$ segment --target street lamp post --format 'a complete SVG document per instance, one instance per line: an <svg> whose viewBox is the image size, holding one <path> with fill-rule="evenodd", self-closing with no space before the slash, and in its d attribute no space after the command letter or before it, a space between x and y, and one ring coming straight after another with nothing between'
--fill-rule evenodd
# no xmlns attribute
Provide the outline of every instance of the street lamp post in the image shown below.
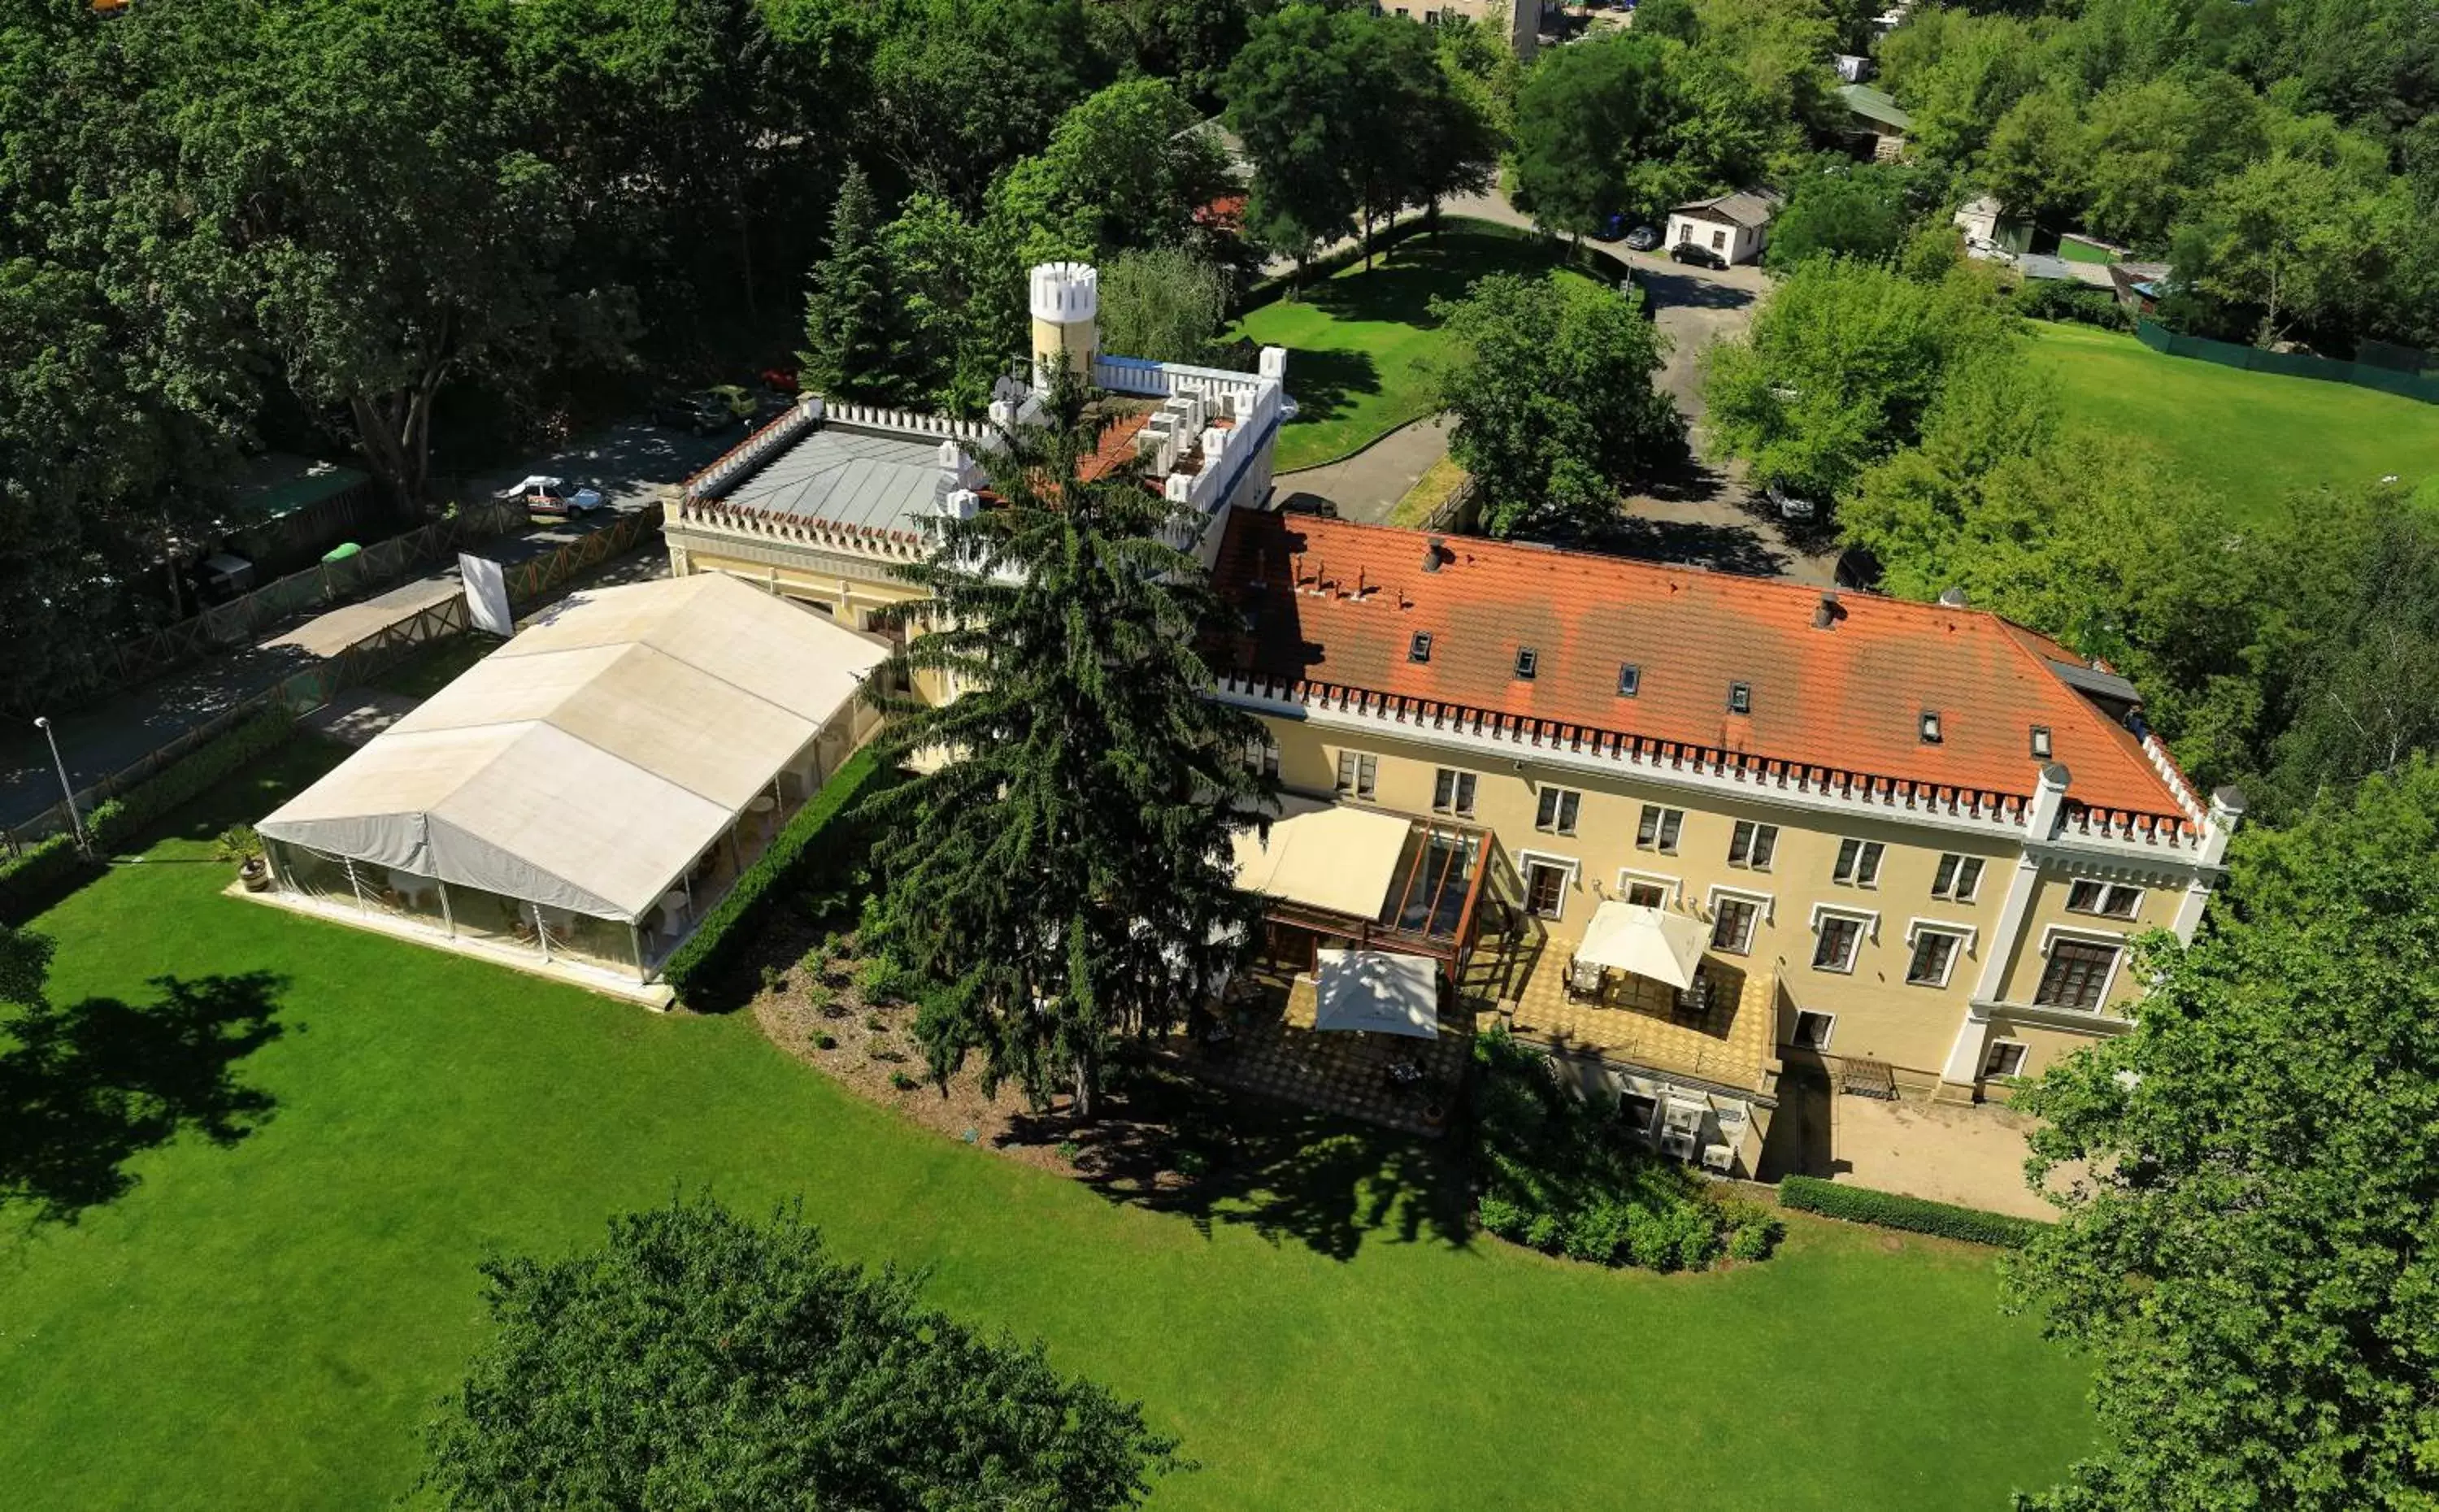
<svg viewBox="0 0 2439 1512"><path fill-rule="evenodd" d="M77 846L80 851L90 856L91 848L82 826L73 789L48 717L37 717L34 723L45 735L55 762Z"/></svg>

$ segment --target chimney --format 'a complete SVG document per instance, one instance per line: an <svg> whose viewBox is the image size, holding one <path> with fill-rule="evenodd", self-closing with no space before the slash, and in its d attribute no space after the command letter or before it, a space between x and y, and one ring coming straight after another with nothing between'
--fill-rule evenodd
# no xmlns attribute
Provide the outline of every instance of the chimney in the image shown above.
<svg viewBox="0 0 2439 1512"><path fill-rule="evenodd" d="M2248 806L2246 796L2241 790L2232 786L2223 786L2211 794L2199 860L2204 865L2216 865L2223 858L2230 839L2240 823Z"/></svg>
<svg viewBox="0 0 2439 1512"><path fill-rule="evenodd" d="M1442 568L1443 539L1435 536L1428 539L1423 563L1423 570L1427 573L1437 573Z"/></svg>
<svg viewBox="0 0 2439 1512"><path fill-rule="evenodd" d="M1844 615L1837 590L1832 589L1822 592L1812 620L1814 628L1824 630L1833 629L1836 622Z"/></svg>
<svg viewBox="0 0 2439 1512"><path fill-rule="evenodd" d="M2047 841L2056 833L2071 775L2063 763L2052 762L2043 766L2037 778L2036 792L2028 809L2025 827L2030 838L2036 841Z"/></svg>
<svg viewBox="0 0 2439 1512"><path fill-rule="evenodd" d="M1951 586L1942 592L1937 601L1940 606L1954 609L1963 609L1968 607L1968 595L1961 586Z"/></svg>
<svg viewBox="0 0 2439 1512"><path fill-rule="evenodd" d="M1064 365L1089 383L1097 348L1097 270L1089 263L1054 262L1035 266L1030 273L1029 294L1035 388L1046 388L1052 369Z"/></svg>

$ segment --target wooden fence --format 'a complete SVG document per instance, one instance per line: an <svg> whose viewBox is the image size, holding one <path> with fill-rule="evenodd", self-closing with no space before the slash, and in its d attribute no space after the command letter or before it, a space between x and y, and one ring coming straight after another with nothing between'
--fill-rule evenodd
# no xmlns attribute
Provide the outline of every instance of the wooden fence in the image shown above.
<svg viewBox="0 0 2439 1512"><path fill-rule="evenodd" d="M452 517L366 547L353 557L315 564L179 623L120 642L101 644L89 653L86 679L77 692L82 702L144 683L219 652L254 644L267 631L299 614L369 590L387 587L431 566L453 562L462 546L496 537L523 525L527 517L521 502L486 500ZM20 718L31 718L34 708L17 705L7 712Z"/></svg>

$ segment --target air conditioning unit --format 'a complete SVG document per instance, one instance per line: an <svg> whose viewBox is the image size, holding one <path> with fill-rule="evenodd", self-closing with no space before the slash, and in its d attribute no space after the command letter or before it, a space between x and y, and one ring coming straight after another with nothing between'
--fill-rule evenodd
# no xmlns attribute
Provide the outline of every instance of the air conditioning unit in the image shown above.
<svg viewBox="0 0 2439 1512"><path fill-rule="evenodd" d="M1696 1159L1700 1135L1695 1131L1672 1127L1664 1130L1661 1137L1662 1151L1671 1158L1690 1163Z"/></svg>
<svg viewBox="0 0 2439 1512"><path fill-rule="evenodd" d="M1701 1151L1700 1164L1705 1170L1724 1175L1732 1169L1735 1152L1732 1146L1722 1143L1715 1143L1707 1146Z"/></svg>
<svg viewBox="0 0 2439 1512"><path fill-rule="evenodd" d="M1670 1157L1691 1163L1696 1160L1702 1144L1702 1130L1707 1110L1702 1105L1671 1100L1665 1108L1660 1142L1662 1150Z"/></svg>

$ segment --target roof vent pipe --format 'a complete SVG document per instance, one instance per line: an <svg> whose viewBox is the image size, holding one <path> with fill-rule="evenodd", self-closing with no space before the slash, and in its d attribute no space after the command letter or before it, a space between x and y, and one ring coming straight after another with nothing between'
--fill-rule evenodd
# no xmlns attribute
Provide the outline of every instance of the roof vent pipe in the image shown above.
<svg viewBox="0 0 2439 1512"><path fill-rule="evenodd" d="M1952 609L1963 609L1968 607L1968 596L1967 591L1960 586L1952 586L1942 592L1937 601L1941 606Z"/></svg>
<svg viewBox="0 0 2439 1512"><path fill-rule="evenodd" d="M1833 628L1836 621L1843 616L1844 612L1841 606L1838 593L1833 589L1821 594L1812 621L1814 628L1825 630Z"/></svg>

